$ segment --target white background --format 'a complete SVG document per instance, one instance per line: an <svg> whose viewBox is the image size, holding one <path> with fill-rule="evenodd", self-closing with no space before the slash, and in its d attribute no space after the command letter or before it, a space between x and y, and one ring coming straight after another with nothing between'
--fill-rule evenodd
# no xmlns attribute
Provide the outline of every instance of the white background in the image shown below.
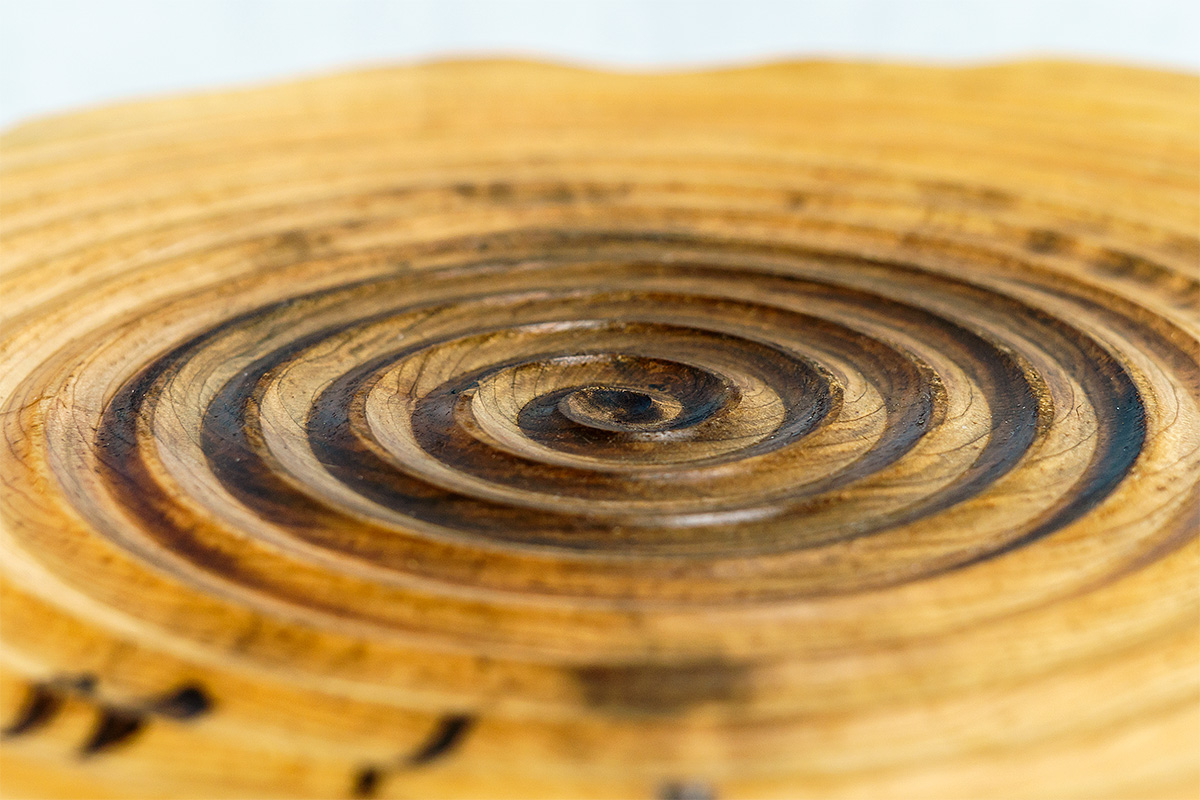
<svg viewBox="0 0 1200 800"><path fill-rule="evenodd" d="M1039 54L1086 58L1200 71L1200 0L1 0L0 11L0 127L23 118L121 99L181 90L250 83L342 67L474 54L517 54L622 68L682 68L789 57L842 56L973 63Z"/></svg>

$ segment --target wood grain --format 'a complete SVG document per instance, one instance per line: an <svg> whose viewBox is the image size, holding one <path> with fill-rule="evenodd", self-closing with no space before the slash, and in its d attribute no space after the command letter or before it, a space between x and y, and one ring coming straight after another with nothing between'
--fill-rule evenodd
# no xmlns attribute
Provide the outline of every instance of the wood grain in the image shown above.
<svg viewBox="0 0 1200 800"><path fill-rule="evenodd" d="M289 797L942 798L1193 797L1200 786L1200 606L1198 602L1200 82L1194 77L1112 67L1043 62L968 69L799 62L704 74L621 75L518 62L470 62L378 70L266 88L159 100L32 122L3 137L2 524L1 786L6 797Z"/></svg>

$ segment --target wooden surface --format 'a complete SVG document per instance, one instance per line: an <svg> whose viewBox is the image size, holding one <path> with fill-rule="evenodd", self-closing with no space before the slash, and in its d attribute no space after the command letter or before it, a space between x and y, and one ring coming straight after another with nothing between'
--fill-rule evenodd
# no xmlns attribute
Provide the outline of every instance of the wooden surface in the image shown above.
<svg viewBox="0 0 1200 800"><path fill-rule="evenodd" d="M807 62L707 74L636 76L519 63L445 63L90 111L20 126L3 137L3 325L0 343L2 661L0 787L6 797L293 797L942 798L1195 797L1200 787L1200 619L1197 527L1200 427L1197 303L1199 83L1193 76L1042 62L964 70Z"/></svg>

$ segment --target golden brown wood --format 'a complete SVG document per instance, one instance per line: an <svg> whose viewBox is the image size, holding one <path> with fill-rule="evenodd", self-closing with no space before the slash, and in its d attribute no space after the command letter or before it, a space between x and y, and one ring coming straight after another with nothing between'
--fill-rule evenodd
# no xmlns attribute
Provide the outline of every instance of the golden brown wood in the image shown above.
<svg viewBox="0 0 1200 800"><path fill-rule="evenodd" d="M3 138L2 531L1 787L8 797L716 797L941 798L1192 797L1200 786L1200 628L1197 526L1200 424L1197 78L1099 66L1036 62L965 70L807 62L695 75L635 76L501 62L435 64L97 110L20 126Z"/></svg>

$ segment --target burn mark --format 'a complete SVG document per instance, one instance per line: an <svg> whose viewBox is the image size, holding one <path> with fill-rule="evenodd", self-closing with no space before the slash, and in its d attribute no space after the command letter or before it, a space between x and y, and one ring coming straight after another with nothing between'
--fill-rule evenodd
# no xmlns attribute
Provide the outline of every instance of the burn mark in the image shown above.
<svg viewBox="0 0 1200 800"><path fill-rule="evenodd" d="M702 704L739 701L748 698L751 686L751 670L745 665L717 658L673 664L629 664L588 666L575 670L574 676L588 705L595 708L623 713L676 714Z"/></svg>
<svg viewBox="0 0 1200 800"><path fill-rule="evenodd" d="M7 739L31 733L48 724L60 710L63 700L62 694L43 684L32 684L24 703L16 718L0 731L0 738Z"/></svg>
<svg viewBox="0 0 1200 800"><path fill-rule="evenodd" d="M176 691L163 696L153 703L152 710L158 714L179 720L191 719L209 712L212 707L212 700L202 687L193 684L182 687Z"/></svg>
<svg viewBox="0 0 1200 800"><path fill-rule="evenodd" d="M443 718L427 740L403 761L406 766L424 766L446 755L459 745L475 722L474 717L467 715L451 715Z"/></svg>
<svg viewBox="0 0 1200 800"><path fill-rule="evenodd" d="M213 704L208 694L198 685L190 684L133 708L110 705L99 705L95 726L78 752L84 758L103 752L132 738L146 726L146 714L155 714L179 720L191 719L210 711ZM65 700L72 695L87 697L94 696L97 681L94 675L85 673L77 675L59 676L47 682L31 684L27 698L16 718L0 731L0 738L6 739L32 733L50 723L60 711Z"/></svg>
<svg viewBox="0 0 1200 800"><path fill-rule="evenodd" d="M351 792L354 798L371 798L377 794L382 780L383 774L379 768L372 766L362 767L355 775Z"/></svg>
<svg viewBox="0 0 1200 800"><path fill-rule="evenodd" d="M452 715L441 718L425 741L410 753L399 758L395 766L390 768L376 765L365 765L354 774L351 787L351 795L356 798L371 798L376 796L382 783L392 770L421 767L431 763L445 756L461 743L475 722L475 718L469 715Z"/></svg>
<svg viewBox="0 0 1200 800"><path fill-rule="evenodd" d="M80 749L80 756L86 758L103 752L128 741L144 728L144 717L139 713L117 708L102 708L95 727L90 736Z"/></svg>

